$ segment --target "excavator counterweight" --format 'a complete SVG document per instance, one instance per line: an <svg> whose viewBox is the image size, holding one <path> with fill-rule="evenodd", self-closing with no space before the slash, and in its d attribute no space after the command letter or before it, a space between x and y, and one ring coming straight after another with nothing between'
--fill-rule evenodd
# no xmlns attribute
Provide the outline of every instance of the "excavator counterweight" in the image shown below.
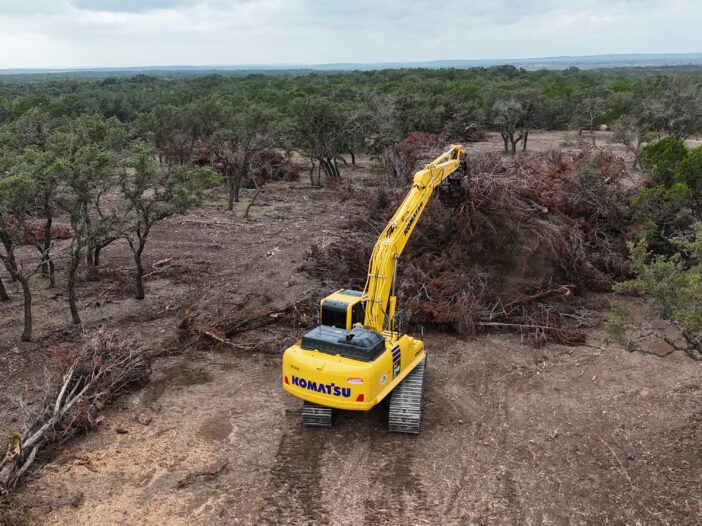
<svg viewBox="0 0 702 526"><path fill-rule="evenodd" d="M462 145L453 145L450 149L415 174L411 188L377 240L371 256L364 291L341 289L320 301L320 325L310 331L283 353L283 388L292 395L303 400L303 421L306 425L320 427L331 426L333 409L368 411L390 395L389 431L418 434L421 422L421 404L425 381L426 356L423 341L399 332L395 288L398 260L431 196L436 188L450 179L453 187L466 163Z"/></svg>

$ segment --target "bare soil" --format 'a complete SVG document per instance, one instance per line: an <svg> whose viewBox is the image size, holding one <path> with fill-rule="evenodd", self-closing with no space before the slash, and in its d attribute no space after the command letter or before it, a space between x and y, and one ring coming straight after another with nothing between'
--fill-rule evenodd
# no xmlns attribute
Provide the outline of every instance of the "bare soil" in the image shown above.
<svg viewBox="0 0 702 526"><path fill-rule="evenodd" d="M103 272L96 281L82 281L79 293L86 326L107 325L141 338L159 352L151 384L111 406L99 429L46 454L13 500L17 515L29 524L476 524L699 524L702 519L702 368L680 352L632 353L602 344L600 331L590 332L587 345L576 347L550 345L538 350L522 343L517 336L496 334L467 339L440 333L424 334L429 353L428 384L422 433L418 436L389 435L385 429L385 406L364 414L341 414L333 429L303 429L300 420L300 403L280 389L280 353L187 348L177 339L177 323L188 307L218 313L239 305L275 310L301 298L322 293L320 284L298 269L310 243L339 239L351 216L360 212L361 192L309 188L304 182L276 183L265 188L249 222L240 217L248 192L236 216L228 213L216 201L158 226L147 246L147 301L131 300L130 252L118 243L106 249ZM76 342L79 330L70 328L61 279L56 291L44 291L36 279L37 338L35 344L16 344L21 299L0 306L0 387L0 430L16 430L22 417L11 396L37 399L45 368L52 369L51 344ZM559 147L563 134L533 134L530 148ZM499 136L469 147L469 151L493 151L500 146ZM277 338L281 331L273 325L241 338ZM351 180L368 176L365 168L343 172ZM289 343L300 333L289 333Z"/></svg>

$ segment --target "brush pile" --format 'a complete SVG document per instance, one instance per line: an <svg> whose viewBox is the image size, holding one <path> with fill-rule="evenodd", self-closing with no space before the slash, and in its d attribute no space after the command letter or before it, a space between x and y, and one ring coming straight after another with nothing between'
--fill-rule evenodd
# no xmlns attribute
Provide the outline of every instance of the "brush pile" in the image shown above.
<svg viewBox="0 0 702 526"><path fill-rule="evenodd" d="M419 168L419 161L425 159L431 158L431 154L438 148L442 141L439 135L423 132L417 132L416 131L408 134L404 139L387 150L382 157L382 161L385 172L391 176L397 186L404 186L407 181L411 181L412 176Z"/></svg>
<svg viewBox="0 0 702 526"><path fill-rule="evenodd" d="M255 154L248 164L248 168L242 182L244 188L254 188L266 182L275 181L297 181L304 168L302 164L293 161L292 156L289 152L285 152L273 149L265 149ZM225 143L220 151L207 141L197 140L188 146L189 150L189 165L210 166L224 175L227 166L223 158L229 158L229 163L242 163L240 154L230 148L229 143Z"/></svg>
<svg viewBox="0 0 702 526"><path fill-rule="evenodd" d="M22 225L20 240L20 245L32 245L43 244L45 240L45 225L43 221L37 220L30 220ZM70 239L72 235L70 228L57 225L50 226L50 233L51 239L56 240ZM9 235L13 237L16 236L16 222L13 216L4 214L2 219L7 229Z"/></svg>
<svg viewBox="0 0 702 526"><path fill-rule="evenodd" d="M623 161L606 150L589 148L575 154L554 151L516 158L487 154L470 159L469 173L464 182L465 194L457 206L449 208L436 198L429 203L401 260L398 282L398 298L409 322L415 326L450 328L460 333L473 334L490 327L518 331L536 345L551 341L574 344L584 341L583 329L599 322L587 308L584 296L588 291L609 291L613 282L627 275L627 253L624 240L629 214L625 197L618 184L626 174ZM306 256L306 269L331 285L363 287L371 250L377 235L402 199L406 190L384 190L369 200L368 217L354 225L348 238L322 246L312 246Z"/></svg>
<svg viewBox="0 0 702 526"><path fill-rule="evenodd" d="M63 365L63 373L47 382L43 399L37 411L21 403L27 414L27 423L23 431L11 437L4 457L0 462L0 495L5 494L17 484L42 449L50 445L63 443L82 432L93 428L99 423L101 411L114 399L132 388L148 382L151 370L149 355L136 342L122 339L108 330L101 329L85 337L83 344L79 349L59 349L55 352Z"/></svg>
<svg viewBox="0 0 702 526"><path fill-rule="evenodd" d="M270 331L267 339L261 337L261 329L273 326L282 326L292 329L309 328L317 321L318 305L316 297L311 296L277 309L265 308L261 306L269 303L266 298L256 295L247 295L241 302L224 309L218 309L214 313L200 310L194 306L185 312L178 326L181 343L195 343L204 348L227 348L239 351L278 352L289 339L289 333L284 331L282 336Z"/></svg>
<svg viewBox="0 0 702 526"><path fill-rule="evenodd" d="M272 181L298 181L303 168L302 164L295 162L289 154L285 154L276 150L268 149L257 153L251 162L250 168L243 183L244 187L249 188L253 188L265 182Z"/></svg>
<svg viewBox="0 0 702 526"><path fill-rule="evenodd" d="M445 125L441 135L447 143L459 143L463 144L488 141L488 134L476 123L468 123L459 120L457 121L448 121Z"/></svg>

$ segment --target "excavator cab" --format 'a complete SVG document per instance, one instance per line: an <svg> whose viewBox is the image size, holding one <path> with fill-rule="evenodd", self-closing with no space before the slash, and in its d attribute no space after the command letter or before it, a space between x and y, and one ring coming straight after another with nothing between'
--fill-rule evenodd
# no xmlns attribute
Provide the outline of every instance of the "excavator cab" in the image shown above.
<svg viewBox="0 0 702 526"><path fill-rule="evenodd" d="M350 330L359 324L363 324L365 316L365 312L362 292L349 289L340 289L320 301L320 322L322 326L333 327L340 329Z"/></svg>

